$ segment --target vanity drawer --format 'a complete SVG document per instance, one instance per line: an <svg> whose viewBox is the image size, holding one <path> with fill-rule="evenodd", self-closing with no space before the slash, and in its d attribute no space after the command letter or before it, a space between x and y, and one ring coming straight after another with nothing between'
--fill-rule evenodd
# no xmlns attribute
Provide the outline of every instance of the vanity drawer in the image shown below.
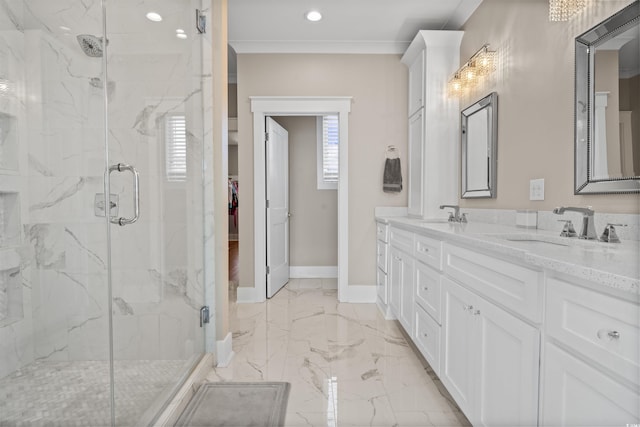
<svg viewBox="0 0 640 427"><path fill-rule="evenodd" d="M408 254L413 254L413 233L393 227L390 227L390 231L389 242L392 246L404 251Z"/></svg>
<svg viewBox="0 0 640 427"><path fill-rule="evenodd" d="M417 261L415 270L416 302L439 324L441 324L440 311L440 296L441 292L440 273L427 266Z"/></svg>
<svg viewBox="0 0 640 427"><path fill-rule="evenodd" d="M543 273L532 269L497 258L455 246L443 244L443 261L445 273L467 287L473 289L483 296L500 304L515 314L537 323L542 322L543 284Z"/></svg>
<svg viewBox="0 0 640 427"><path fill-rule="evenodd" d="M441 270L442 268L441 254L442 242L439 240L416 234L414 244L414 255L416 259L424 263L437 270Z"/></svg>
<svg viewBox="0 0 640 427"><path fill-rule="evenodd" d="M389 225L385 223L380 222L376 222L376 226L377 240L388 243L389 235Z"/></svg>
<svg viewBox="0 0 640 427"><path fill-rule="evenodd" d="M636 303L630 302L555 278L547 278L547 303L545 328L548 336L552 337L624 378L640 385L640 328L639 324L640 314L640 306Z"/></svg>
<svg viewBox="0 0 640 427"><path fill-rule="evenodd" d="M440 338L441 328L417 303L415 306L415 343L418 348L427 361L431 366L436 375L440 375Z"/></svg>
<svg viewBox="0 0 640 427"><path fill-rule="evenodd" d="M382 241L377 241L377 267L386 273L387 271L387 250L388 246L387 243L381 242Z"/></svg>

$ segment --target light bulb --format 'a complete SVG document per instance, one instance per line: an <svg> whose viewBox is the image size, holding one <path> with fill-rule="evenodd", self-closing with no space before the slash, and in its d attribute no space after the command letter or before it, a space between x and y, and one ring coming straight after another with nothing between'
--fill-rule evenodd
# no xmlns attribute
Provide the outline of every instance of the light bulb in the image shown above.
<svg viewBox="0 0 640 427"><path fill-rule="evenodd" d="M322 18L322 14L318 11L312 10L314 11L310 11L305 15L307 20L314 22L320 21Z"/></svg>

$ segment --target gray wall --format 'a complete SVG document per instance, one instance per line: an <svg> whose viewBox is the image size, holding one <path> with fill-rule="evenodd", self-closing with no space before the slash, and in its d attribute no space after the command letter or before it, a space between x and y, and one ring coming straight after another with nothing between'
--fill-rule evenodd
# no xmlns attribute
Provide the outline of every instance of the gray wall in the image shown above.
<svg viewBox="0 0 640 427"><path fill-rule="evenodd" d="M632 2L632 0L619 0L588 2L586 9L569 22L548 22L549 1L543 0L484 0L464 26L465 33L461 47L461 61L465 61L486 42L499 51L499 69L479 87L460 101L461 110L492 91L498 91L498 170L497 199L461 200L461 206L475 208L551 210L556 206L592 206L597 212L620 213L637 213L640 199L639 195L574 195L574 41L576 37ZM545 178L545 201L529 201L529 179Z"/></svg>
<svg viewBox="0 0 640 427"><path fill-rule="evenodd" d="M289 133L289 191L291 219L290 224L290 263L291 267L302 266L337 266L337 190L317 190L317 151L316 117L277 117L276 119Z"/></svg>
<svg viewBox="0 0 640 427"><path fill-rule="evenodd" d="M378 206L407 206L406 190L399 194L391 194L382 192L382 179L386 147L392 143L400 149L403 168L406 172L408 71L400 61L400 55L290 54L238 54L238 92L239 170L241 181L242 208L240 212L240 286L254 287L253 190L253 126L249 96L353 96L349 120L349 255L349 285L374 285L376 268L374 208Z"/></svg>

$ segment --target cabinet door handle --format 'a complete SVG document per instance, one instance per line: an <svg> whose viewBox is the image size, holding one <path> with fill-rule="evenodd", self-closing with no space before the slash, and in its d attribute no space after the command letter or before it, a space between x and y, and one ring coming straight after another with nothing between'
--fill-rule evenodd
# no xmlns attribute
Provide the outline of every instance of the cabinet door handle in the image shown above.
<svg viewBox="0 0 640 427"><path fill-rule="evenodd" d="M425 291L428 291L430 289L426 286L425 285L422 289Z"/></svg>
<svg viewBox="0 0 640 427"><path fill-rule="evenodd" d="M422 335L425 339L426 337L427 339L428 335L427 333L423 333Z"/></svg>
<svg viewBox="0 0 640 427"><path fill-rule="evenodd" d="M418 250L419 252L424 253L428 253L429 251L429 249L425 247L419 247Z"/></svg>
<svg viewBox="0 0 640 427"><path fill-rule="evenodd" d="M621 335L618 331L613 330L599 329L596 334L599 339L604 339L606 336L610 341L613 340L619 340Z"/></svg>
<svg viewBox="0 0 640 427"><path fill-rule="evenodd" d="M475 315L479 315L481 314L480 310L475 310L473 314Z"/></svg>
<svg viewBox="0 0 640 427"><path fill-rule="evenodd" d="M463 305L463 310L466 311L471 311L473 308L473 306L471 305Z"/></svg>

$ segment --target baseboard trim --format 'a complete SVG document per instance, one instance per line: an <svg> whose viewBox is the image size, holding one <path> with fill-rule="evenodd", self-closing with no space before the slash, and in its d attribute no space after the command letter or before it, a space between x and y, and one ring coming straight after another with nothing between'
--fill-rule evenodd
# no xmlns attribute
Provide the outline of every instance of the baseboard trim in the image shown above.
<svg viewBox="0 0 640 427"><path fill-rule="evenodd" d="M232 347L232 334L230 331L223 340L216 341L216 345L217 367L227 367L230 363L234 355Z"/></svg>
<svg viewBox="0 0 640 427"><path fill-rule="evenodd" d="M340 302L353 303L376 303L377 297L376 285L349 285L344 291L341 295L343 297Z"/></svg>
<svg viewBox="0 0 640 427"><path fill-rule="evenodd" d="M396 320L396 318L391 311L390 307L381 302L379 298L376 298L376 303L381 312L386 320Z"/></svg>
<svg viewBox="0 0 640 427"><path fill-rule="evenodd" d="M377 296L376 285L348 285L344 291L339 290L339 294L341 302L352 303L376 303ZM248 303L260 303L265 301L266 297L254 287L237 287L237 303L241 304Z"/></svg>
<svg viewBox="0 0 640 427"><path fill-rule="evenodd" d="M290 266L290 278L338 278L338 266Z"/></svg>

